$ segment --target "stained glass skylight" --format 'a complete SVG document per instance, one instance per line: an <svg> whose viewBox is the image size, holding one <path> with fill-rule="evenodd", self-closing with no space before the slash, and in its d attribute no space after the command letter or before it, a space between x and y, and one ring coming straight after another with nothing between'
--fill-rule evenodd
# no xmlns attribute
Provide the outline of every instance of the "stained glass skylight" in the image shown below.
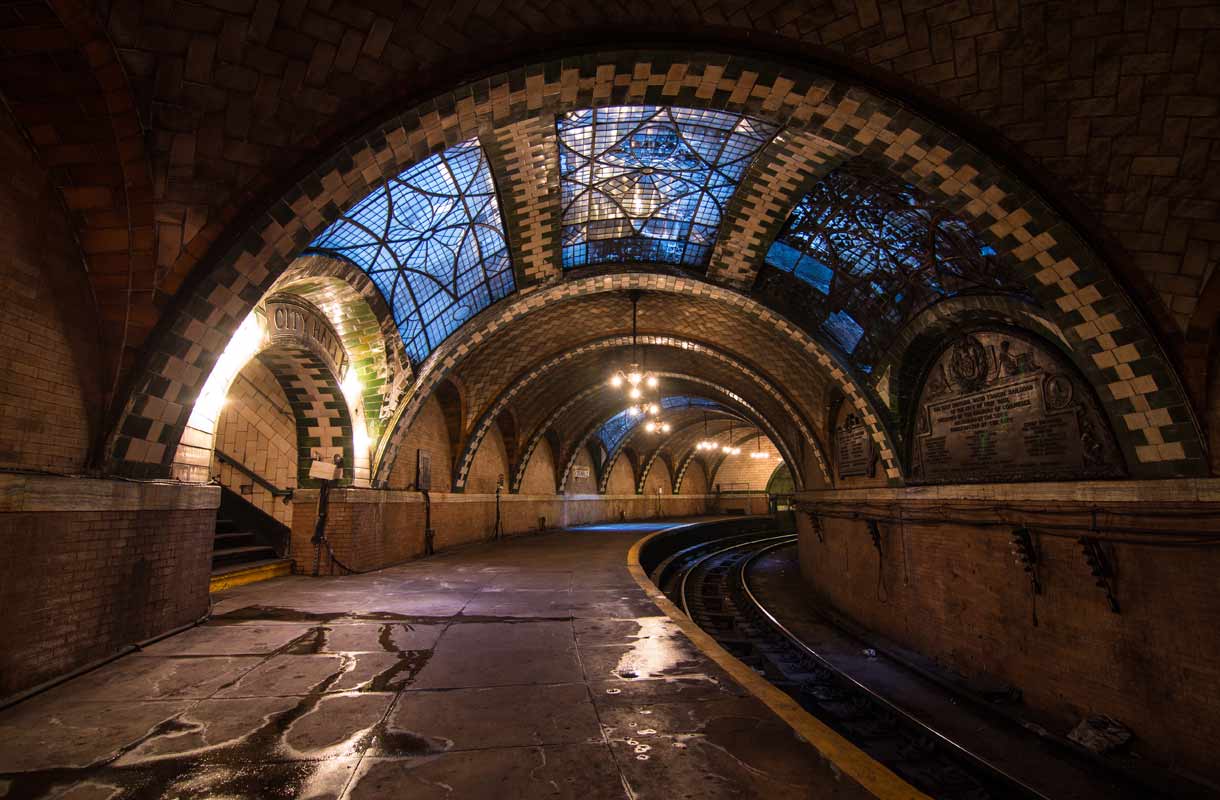
<svg viewBox="0 0 1220 800"><path fill-rule="evenodd" d="M597 435L608 452L613 452L616 446L639 424L645 421L644 416L634 416L625 410L610 418L599 428ZM673 395L662 397L658 404L663 411L693 407L704 408L719 408L720 404L710 399L694 396Z"/></svg>
<svg viewBox="0 0 1220 800"><path fill-rule="evenodd" d="M624 410L607 420L598 431L597 435L608 452L613 452L620 441L625 438L642 418L638 416L634 416L628 411Z"/></svg>
<svg viewBox="0 0 1220 800"><path fill-rule="evenodd" d="M776 127L745 116L714 110L642 106L620 106L569 112L558 119L562 205L562 260L564 268L611 262L658 262L694 266L705 265L714 244L724 208L758 150L774 136Z"/></svg>
<svg viewBox="0 0 1220 800"><path fill-rule="evenodd" d="M430 157L379 186L321 234L309 250L345 258L364 270L386 297L411 359L420 362L472 315L516 290L490 167L477 140L473 139Z"/></svg>
<svg viewBox="0 0 1220 800"><path fill-rule="evenodd" d="M963 221L916 189L876 165L851 161L825 177L797 205L766 257L767 265L796 277L805 288L798 300L793 298L792 285L762 276L763 289L812 316L826 334L866 372L905 322L940 298L970 292L999 292L1026 295L1026 288L1009 273L991 248Z"/></svg>

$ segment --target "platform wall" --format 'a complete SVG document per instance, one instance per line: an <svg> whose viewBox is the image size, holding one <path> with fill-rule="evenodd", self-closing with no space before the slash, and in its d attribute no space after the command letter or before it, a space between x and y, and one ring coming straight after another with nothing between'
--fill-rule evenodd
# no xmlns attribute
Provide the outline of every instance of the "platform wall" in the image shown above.
<svg viewBox="0 0 1220 800"><path fill-rule="evenodd" d="M1112 715L1136 732L1136 751L1219 780L1213 745L1220 737L1220 578L1220 548L1186 550L1106 545L1116 567L1119 613L1112 612L1089 570L1077 539L1037 535L1043 593L1034 598L1028 576L1014 560L1009 527L987 528L956 524L881 524L880 559L864 522L822 518L824 541L818 540L806 515L798 514L801 565L813 598L864 627L968 677L997 679L1020 689L1027 705L1047 714L1055 733L1063 735L1087 713ZM1192 528L1220 529L1220 480L1137 485L1129 483L992 486L894 490L878 489L804 493L804 502L840 501L861 514L883 502L895 513L991 520L996 503L1015 504L1028 513L1009 515L1014 522L1048 520L1037 511L1078 511L1068 519L1088 526L1090 508L1099 508L1101 523L1163 528L1171 524L1162 512L1193 512ZM1115 502L1125 490L1130 502Z"/></svg>
<svg viewBox="0 0 1220 800"><path fill-rule="evenodd" d="M423 555L426 506L419 492L351 489L333 491L327 525L327 536L338 560L355 569L368 569L396 563ZM702 495L514 495L503 493L500 504L503 535L511 536L551 528L606 521L683 517L703 514L714 508L714 498ZM431 527L436 531L435 546L438 550L490 538L494 529L496 502L494 494L455 494L431 493ZM310 542L316 524L318 490L300 490L294 498L292 553L298 572L312 572L315 549ZM322 572L331 572L329 560L323 555L321 562Z"/></svg>
<svg viewBox="0 0 1220 800"><path fill-rule="evenodd" d="M123 648L199 618L208 611L208 582L216 513L221 490L217 487L0 474L0 579L0 641L0 698L7 697L78 667L114 654Z"/></svg>

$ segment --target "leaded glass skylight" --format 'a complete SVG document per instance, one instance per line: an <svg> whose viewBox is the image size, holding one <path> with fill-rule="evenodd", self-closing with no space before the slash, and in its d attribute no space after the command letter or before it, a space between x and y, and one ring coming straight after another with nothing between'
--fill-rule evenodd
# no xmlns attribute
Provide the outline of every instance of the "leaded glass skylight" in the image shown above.
<svg viewBox="0 0 1220 800"><path fill-rule="evenodd" d="M780 297L787 306L798 305L860 367L868 371L903 324L939 298L965 293L996 292L1025 295L1027 290L965 222L915 188L875 165L857 161L848 163L826 176L798 203L766 257L767 264L800 280L795 286L806 286L799 299L793 298L793 286L763 274L760 289Z"/></svg>
<svg viewBox="0 0 1220 800"><path fill-rule="evenodd" d="M598 431L597 435L608 452L613 452L620 441L627 436L634 427L643 419L639 416L633 415L625 409L607 420Z"/></svg>
<svg viewBox="0 0 1220 800"><path fill-rule="evenodd" d="M558 117L562 206L562 260L564 268L611 262L659 262L692 266L705 265L714 244L724 208L756 153L775 135L776 127L742 115L713 110L642 106L618 106L571 112Z"/></svg>
<svg viewBox="0 0 1220 800"><path fill-rule="evenodd" d="M645 421L645 417L631 414L629 410L624 410L607 420L597 431L597 435L608 452L613 452L616 446L639 424ZM670 410L694 407L701 408L719 408L720 404L713 400L696 396L673 395L662 397L658 403L661 409Z"/></svg>
<svg viewBox="0 0 1220 800"><path fill-rule="evenodd" d="M516 290L490 167L477 140L472 139L428 158L379 186L323 232L312 244L309 250L345 258L366 272L388 301L410 357L419 363L472 315Z"/></svg>

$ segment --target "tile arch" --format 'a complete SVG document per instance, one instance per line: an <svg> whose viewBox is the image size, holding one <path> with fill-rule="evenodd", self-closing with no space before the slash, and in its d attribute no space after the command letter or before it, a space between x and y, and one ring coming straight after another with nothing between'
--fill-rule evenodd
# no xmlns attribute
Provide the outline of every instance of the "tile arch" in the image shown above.
<svg viewBox="0 0 1220 800"><path fill-rule="evenodd" d="M564 365L586 354L630 345L631 336L614 336L587 343L530 368L517 377L510 385L480 416L473 426L459 457L455 461L454 490L459 492L464 488L466 475L482 441L504 409L509 408L514 398L530 386ZM758 373L749 365L718 349L703 343L671 337L645 335L637 338L644 345L678 349L725 363L746 377L780 405L790 421L796 425L803 439L815 454L825 479L830 480L825 453L811 426L774 382ZM558 418L559 411L566 411L576 400L591 395L595 389L604 389L604 384L598 383L572 396L549 420ZM548 423L544 423L530 438L521 455L526 462L536 445L538 436Z"/></svg>
<svg viewBox="0 0 1220 800"><path fill-rule="evenodd" d="M1138 338L1144 374L1120 380L1097 369L1089 377L1095 385L1110 386L1117 412L1139 407L1178 408L1183 400L1177 376L1148 327L1089 247L1055 224L1062 219L1037 197L1004 190L1009 176L990 158L897 102L852 82L816 74L809 67L736 57L728 62L714 53L617 52L533 65L517 72L490 76L479 83L479 91L458 90L383 122L313 170L266 209L246 231L229 238L236 244L202 263L191 302L181 302L164 329L164 340L151 343L144 373L135 379L110 449L112 470L133 475L162 475L168 463L152 459L149 447L135 447L126 420L143 418L151 398L188 405L218 353L212 348L193 346L185 331L195 322L229 336L262 289L321 227L383 176L486 128L601 103L656 102L745 111L799 130L822 130L831 141L869 148L960 199L979 217L987 216L998 237L1012 238L1011 249L1029 263L1046 301L1072 308L1063 312L1072 342L1092 357L1112 353L1129 334ZM1160 461L1143 465L1148 476L1196 473L1203 457L1196 424L1194 432L1167 431L1173 445ZM898 481L902 474L891 447L880 443L888 479ZM169 425L168 439L180 437L185 416ZM869 420L870 431L881 440L886 436ZM968 151L971 163L962 163L959 153Z"/></svg>
<svg viewBox="0 0 1220 800"><path fill-rule="evenodd" d="M674 373L659 373L659 377L677 378L702 386L714 399L718 397L727 402L730 408L735 407L742 409L748 418L753 418L782 449L786 458L791 459L794 452L768 421L759 414L754 407L743 399L727 391L710 381L693 376ZM560 472L559 491L562 492L577 456L582 449L612 414L607 414L596 419L582 431L564 464ZM615 459L631 437L627 436L623 438L613 452L607 454L599 481L599 486L604 486L602 479L607 477ZM803 476L797 480L804 486Z"/></svg>
<svg viewBox="0 0 1220 800"><path fill-rule="evenodd" d="M659 458L664 459L665 454L673 455L671 448L673 444L682 435L692 430L700 430L703 424L703 418L698 418L687 423L673 431L653 448L643 462L640 479L637 483L637 493L642 493L646 480L654 462ZM672 460L669 464L673 493L677 493L677 485L673 480L676 474L673 468L675 466ZM723 418L724 414L718 414L719 418ZM749 424L744 418L738 418Z"/></svg>

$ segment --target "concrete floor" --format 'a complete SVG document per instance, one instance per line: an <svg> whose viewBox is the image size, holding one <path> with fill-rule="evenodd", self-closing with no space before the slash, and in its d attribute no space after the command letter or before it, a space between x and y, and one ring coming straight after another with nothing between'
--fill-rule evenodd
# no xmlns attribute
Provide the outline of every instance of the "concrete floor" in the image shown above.
<svg viewBox="0 0 1220 800"><path fill-rule="evenodd" d="M512 798L812 798L837 794L816 769L817 754L692 645L638 588L625 567L626 550L651 527L626 524L552 533L468 548L369 575L315 579L290 576L218 594L213 619L0 713L0 797L111 798L115 797Z"/></svg>

